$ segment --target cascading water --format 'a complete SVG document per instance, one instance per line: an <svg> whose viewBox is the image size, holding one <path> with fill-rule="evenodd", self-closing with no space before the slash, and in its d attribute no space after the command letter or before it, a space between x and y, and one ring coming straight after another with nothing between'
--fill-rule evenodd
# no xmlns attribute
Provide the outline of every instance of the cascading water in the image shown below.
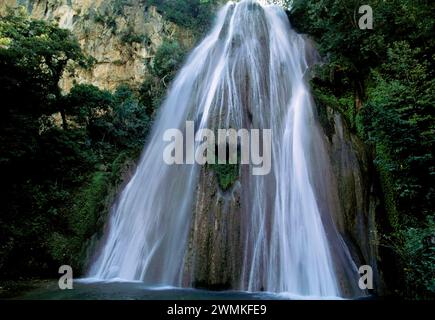
<svg viewBox="0 0 435 320"><path fill-rule="evenodd" d="M146 283L178 286L182 286L189 235L200 169L199 165L166 165L162 157L166 144L163 140L165 130L177 128L184 132L187 120L195 121L199 128L272 129L272 172L265 176L254 176L242 168L240 182L243 193L240 210L243 217L243 252L241 256L240 283L231 285L236 289L255 291L287 292L309 296L333 296L355 295L356 269L346 246L335 228L331 218L333 207L329 195L328 175L330 171L323 139L317 124L309 91L305 79L308 68L306 57L306 40L292 30L284 10L274 6L262 6L254 1L243 1L237 4L229 3L219 13L216 24L210 33L193 52L175 80L160 113L134 176L124 190L112 210L103 245L91 267L89 277L100 279L138 280Z"/></svg>

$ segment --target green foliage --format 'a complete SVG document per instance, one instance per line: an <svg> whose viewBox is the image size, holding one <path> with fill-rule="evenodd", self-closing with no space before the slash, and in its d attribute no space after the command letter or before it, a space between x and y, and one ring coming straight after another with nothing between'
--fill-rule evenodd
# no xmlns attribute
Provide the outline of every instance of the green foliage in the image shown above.
<svg viewBox="0 0 435 320"><path fill-rule="evenodd" d="M113 5L113 11L115 15L122 15L124 10L124 5L128 4L132 1L130 0L114 0Z"/></svg>
<svg viewBox="0 0 435 320"><path fill-rule="evenodd" d="M171 81L175 75L176 71L182 62L186 53L184 49L180 45L177 41L172 41L168 39L165 39L160 47L157 49L151 70L153 75L161 79L166 83Z"/></svg>
<svg viewBox="0 0 435 320"><path fill-rule="evenodd" d="M240 166L237 164L213 164L215 165L210 165L211 168L215 174L218 182L218 184L221 189L221 190L226 191L230 189L239 178L239 174Z"/></svg>
<svg viewBox="0 0 435 320"><path fill-rule="evenodd" d="M124 44L141 43L145 43L146 45L150 45L151 41L149 37L147 35L141 34L137 34L134 29L130 24L127 28L127 30L122 33L121 40Z"/></svg>
<svg viewBox="0 0 435 320"><path fill-rule="evenodd" d="M175 40L165 39L161 45L157 50L154 59L147 66L150 72L150 76L145 79L139 91L140 93L140 102L146 107L146 111L149 116L153 116L155 112L163 102L163 99L169 85L183 61L186 54L186 49L184 48Z"/></svg>
<svg viewBox="0 0 435 320"><path fill-rule="evenodd" d="M70 214L64 216L64 227L47 235L48 239L48 251L54 261L58 264L66 264L70 265L76 270L81 270L85 256L85 252L86 246L83 245L97 232L102 229L102 222L108 209L107 206L107 200L109 192L112 187L109 174L105 172L97 172L89 176L90 182L80 188L82 189L73 193L68 199L71 205Z"/></svg>
<svg viewBox="0 0 435 320"><path fill-rule="evenodd" d="M67 30L60 29L53 25L44 22L29 19L21 9L16 12L12 12L0 21L0 84L4 92L4 98L6 102L2 109L1 120L5 123L10 123L10 118L15 116L13 109L20 108L20 115L31 117L38 117L43 114L50 114L58 110L64 115L63 107L56 103L60 93L58 84L65 71L68 64L74 62L80 66L85 67L88 61L82 54L78 43Z"/></svg>
<svg viewBox="0 0 435 320"><path fill-rule="evenodd" d="M393 188L398 207L407 214L421 217L433 213L434 197L433 178L435 173L433 167L434 127L433 104L433 93L435 89L435 83L430 72L428 62L416 59L420 54L420 49L412 50L407 42L394 42L388 50L388 59L373 75L373 80L368 90L368 100L362 114L362 118L368 139L376 145L378 153L375 160L378 166L390 172L394 178Z"/></svg>
<svg viewBox="0 0 435 320"><path fill-rule="evenodd" d="M180 26L191 29L197 33L201 33L205 30L207 30L211 23L214 11L219 1L215 0L188 0L190 1L182 0L151 0L149 4L157 7L160 13L162 13L164 17Z"/></svg>
<svg viewBox="0 0 435 320"><path fill-rule="evenodd" d="M96 13L94 17L94 22L97 23L104 25L107 28L111 29L113 34L114 32L115 34L117 26L115 17L112 15L107 13L107 12L105 13Z"/></svg>
<svg viewBox="0 0 435 320"><path fill-rule="evenodd" d="M145 106L142 105L139 100L130 88L124 85L117 89L114 95L115 106L112 113L108 135L108 139L115 145L122 149L131 150L136 152L142 149L146 136L151 126L152 117L148 115Z"/></svg>
<svg viewBox="0 0 435 320"><path fill-rule="evenodd" d="M83 244L87 242L92 236L102 228L104 219L108 210L107 198L109 193L110 188L112 188L108 173L97 171L91 175L91 180L87 187L81 188L73 202L71 210L73 214L69 216L68 224L71 230L71 234L68 238L68 247L62 249L66 252L70 252L70 256L68 261L77 271L81 269L85 257L83 253L86 248ZM60 262L61 260L56 260Z"/></svg>
<svg viewBox="0 0 435 320"><path fill-rule="evenodd" d="M386 239L386 244L391 245L400 258L401 264L400 266L404 275L404 278L407 285L404 289L406 296L422 299L433 299L435 295L435 221L433 217L428 217L426 223L419 227L405 227L394 233Z"/></svg>
<svg viewBox="0 0 435 320"><path fill-rule="evenodd" d="M67 97L63 99L68 111L69 115L75 116L75 122L83 126L88 128L94 124L100 117L112 107L113 99L111 93L107 91L102 91L92 85L81 84L73 87Z"/></svg>
<svg viewBox="0 0 435 320"><path fill-rule="evenodd" d="M229 163L229 157L224 164L219 164L218 151L219 150L215 150L215 163L206 165L214 172L219 186L222 191L226 191L230 189L236 182L240 176L240 163L241 159L240 152L237 156L237 163L233 164ZM227 153L229 152L227 149Z"/></svg>
<svg viewBox="0 0 435 320"><path fill-rule="evenodd" d="M135 34L131 31L127 31L129 32L124 33L121 38L121 41L126 44L139 43L149 43L150 40L145 36L140 36L142 35Z"/></svg>
<svg viewBox="0 0 435 320"><path fill-rule="evenodd" d="M109 185L108 173L104 172L95 172L92 176L91 181L88 186L79 192L75 206L74 211L76 214L70 218L71 227L74 233L78 235L80 239L88 239L97 231L93 225L98 219L99 215L105 208L105 199Z"/></svg>
<svg viewBox="0 0 435 320"><path fill-rule="evenodd" d="M435 279L433 267L435 256L433 238L435 233L433 221L434 191L434 171L433 162L434 132L433 97L434 88L433 74L427 61L420 59L421 48L411 50L408 42L401 41L390 44L386 62L377 70L373 72L373 78L368 89L368 100L360 115L367 138L375 147L376 153L375 163L380 173L384 199L391 224L395 230L390 238L391 245L399 258L404 279L403 294L415 298L427 298L435 294Z"/></svg>
<svg viewBox="0 0 435 320"><path fill-rule="evenodd" d="M78 274L83 265L84 251L91 237L101 228L118 184L125 164L137 157L150 126L151 120L144 105L132 90L126 86L122 86L113 94L90 85L77 85L64 97L57 84L70 63L86 66L90 59L83 56L77 43L70 33L45 22L30 20L23 12L12 13L0 21L0 92L2 96L0 136L0 169L2 188L1 199L4 204L0 214L0 278L11 278L34 276L51 276L60 264L72 264ZM56 117L60 112L62 120Z"/></svg>

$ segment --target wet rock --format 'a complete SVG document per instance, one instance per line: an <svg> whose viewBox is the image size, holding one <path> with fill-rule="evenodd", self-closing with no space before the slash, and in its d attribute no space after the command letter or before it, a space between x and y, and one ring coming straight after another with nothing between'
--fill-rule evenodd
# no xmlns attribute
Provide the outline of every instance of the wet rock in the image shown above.
<svg viewBox="0 0 435 320"><path fill-rule="evenodd" d="M241 266L241 251L242 245L240 232L241 228L240 193L240 183L236 182L232 188L224 192L219 188L215 173L204 166L201 171L197 191L197 196L188 251L184 282L187 285L218 290L234 288L239 281Z"/></svg>
<svg viewBox="0 0 435 320"><path fill-rule="evenodd" d="M382 279L378 266L381 259L378 246L379 238L377 213L380 201L374 192L376 175L368 148L358 137L349 130L343 118L338 112L328 108L327 112L330 123L333 128L328 150L333 171L336 181L339 203L339 214L335 214L335 223L344 240L353 254L358 267L362 265L370 265L373 269L375 277L375 287L379 294L383 290Z"/></svg>

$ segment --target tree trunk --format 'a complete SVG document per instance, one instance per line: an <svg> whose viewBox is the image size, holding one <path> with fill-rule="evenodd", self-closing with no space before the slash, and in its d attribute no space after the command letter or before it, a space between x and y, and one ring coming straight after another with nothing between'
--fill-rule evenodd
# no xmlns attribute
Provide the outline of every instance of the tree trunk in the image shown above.
<svg viewBox="0 0 435 320"><path fill-rule="evenodd" d="M68 130L68 126L66 116L65 110L62 108L61 107L60 112L62 120L62 126L64 130Z"/></svg>

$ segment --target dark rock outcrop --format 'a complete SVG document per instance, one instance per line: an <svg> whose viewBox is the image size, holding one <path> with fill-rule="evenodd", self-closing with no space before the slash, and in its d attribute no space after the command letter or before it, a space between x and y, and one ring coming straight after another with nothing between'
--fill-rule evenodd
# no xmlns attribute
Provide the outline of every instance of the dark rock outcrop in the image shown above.
<svg viewBox="0 0 435 320"><path fill-rule="evenodd" d="M338 194L339 203L338 214L334 215L336 226L349 248L358 267L362 265L370 265L373 269L376 293L380 293L383 287L381 274L378 267L380 259L378 244L379 240L377 216L380 199L374 194L376 173L372 164L371 156L367 147L358 137L349 130L343 118L338 112L328 108L327 112L330 131L328 151Z"/></svg>
<svg viewBox="0 0 435 320"><path fill-rule="evenodd" d="M224 191L219 188L215 173L207 167L203 167L200 173L199 183L197 189L197 197L192 224L192 228L186 260L185 285L213 289L228 289L236 287L240 277L242 250L241 236L240 183L236 182L231 189Z"/></svg>

